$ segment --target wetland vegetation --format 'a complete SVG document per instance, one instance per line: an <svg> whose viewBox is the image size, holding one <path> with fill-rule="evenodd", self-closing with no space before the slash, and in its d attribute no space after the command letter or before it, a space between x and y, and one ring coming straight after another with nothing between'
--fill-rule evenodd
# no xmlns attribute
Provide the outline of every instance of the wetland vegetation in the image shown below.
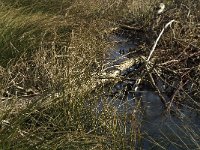
<svg viewBox="0 0 200 150"><path fill-rule="evenodd" d="M0 149L110 149L200 149L200 131L199 127L200 95L200 0L162 0L166 7L163 13L157 15L157 8L161 2L157 0L32 0L0 0L0 100ZM157 99L163 104L164 115L177 116L180 122L190 122L180 113L183 107L193 112L195 120L185 126L174 125L179 128L177 132L172 128L161 136L156 139L145 134L141 119L144 113L148 114L140 97L135 98L134 108L128 111L119 112L114 105L110 105L106 102L110 97L118 99L122 95L126 95L130 91L134 94L143 89L143 86L156 93ZM104 69L108 50L117 48L118 41L108 39L112 36L121 37L133 42L135 46L128 48L127 59L142 58L143 62L138 64L136 69L124 75L109 79L109 84L103 84L95 81L102 80L100 76ZM127 83L124 89L115 88L123 83L131 80L131 85ZM147 145L144 140L147 136L152 145ZM184 132L184 136L179 136L178 132ZM99 110L100 100L104 102ZM153 111L158 111L157 107L153 107ZM122 94L117 97L116 93ZM168 23L169 27L164 28ZM123 47L120 51L124 52ZM191 114L188 118L192 118ZM117 89L117 92L112 92Z"/></svg>

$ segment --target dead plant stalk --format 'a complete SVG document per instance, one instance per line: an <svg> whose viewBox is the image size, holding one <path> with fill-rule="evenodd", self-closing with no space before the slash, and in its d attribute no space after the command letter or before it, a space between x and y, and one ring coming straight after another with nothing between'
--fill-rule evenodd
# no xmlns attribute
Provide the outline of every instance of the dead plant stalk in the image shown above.
<svg viewBox="0 0 200 150"><path fill-rule="evenodd" d="M152 58L153 53L155 50L158 43L166 28L168 28L168 26L172 26L171 25L175 20L174 19L170 21L164 26L156 40L152 48L148 57L146 61L146 67L147 71L152 69L149 67L150 62L151 63L150 59ZM140 82L141 84L142 79L143 78L139 78L136 82L135 92L136 90L137 92ZM166 107L166 102L162 97L161 100L162 98L162 102ZM156 83L154 81L151 82ZM152 80L154 79L152 78L151 78ZM149 73L150 75L150 72ZM158 91L158 88L157 89Z"/></svg>

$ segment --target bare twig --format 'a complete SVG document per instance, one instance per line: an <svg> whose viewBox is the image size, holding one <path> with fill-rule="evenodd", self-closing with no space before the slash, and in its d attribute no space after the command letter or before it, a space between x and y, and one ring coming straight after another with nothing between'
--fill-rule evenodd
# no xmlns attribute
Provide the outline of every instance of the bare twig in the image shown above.
<svg viewBox="0 0 200 150"><path fill-rule="evenodd" d="M175 21L176 20L172 20L166 24L160 33L154 44L150 53L147 59L147 62L150 61L152 55L155 50L156 47L158 42L160 39L165 29Z"/></svg>
<svg viewBox="0 0 200 150"><path fill-rule="evenodd" d="M164 32L165 29L175 21L176 20L172 20L166 24L160 33L154 44L150 53L146 61L146 66L147 70L150 70L149 66L151 57L152 57L153 52L154 52L159 40L160 40L161 37ZM137 78L135 90L136 92L138 89L138 87L142 80L141 79L140 77L138 80Z"/></svg>
<svg viewBox="0 0 200 150"><path fill-rule="evenodd" d="M149 76L152 84L157 91L161 101L166 109L167 106L166 99L165 98L156 84L153 78L151 73L149 73Z"/></svg>

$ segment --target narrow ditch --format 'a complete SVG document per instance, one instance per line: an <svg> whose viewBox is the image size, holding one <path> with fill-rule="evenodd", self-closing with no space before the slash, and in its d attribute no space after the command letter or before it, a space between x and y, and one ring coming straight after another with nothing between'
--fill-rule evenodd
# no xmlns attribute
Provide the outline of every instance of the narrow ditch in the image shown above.
<svg viewBox="0 0 200 150"><path fill-rule="evenodd" d="M120 76L124 76L123 80L117 82L111 89L108 94L107 102L103 101L99 101L98 112L103 108L104 103L111 106L111 107L115 107L118 114L129 114L138 113L139 122L141 123L142 136L143 135L142 139L137 145L146 149L170 149L174 150L179 149L190 149L196 148L200 145L199 139L194 139L200 135L200 117L197 111L184 104L177 106L175 103L171 102L171 112L164 107L159 95L153 87L148 83L142 83L137 91L134 90L136 83L136 79L129 74L134 74L134 72L137 72L138 66L132 66L127 68L121 72L119 72ZM110 68L110 70L119 71L116 67L125 61L131 59L131 54L133 49L137 47L131 39L122 36L116 35L118 36L112 36L110 39L117 43L116 47L108 51L105 68ZM167 103L170 103L170 99L162 88L162 81L157 80L157 83L160 84L160 89L167 100ZM139 102L141 107L139 114L137 108Z"/></svg>

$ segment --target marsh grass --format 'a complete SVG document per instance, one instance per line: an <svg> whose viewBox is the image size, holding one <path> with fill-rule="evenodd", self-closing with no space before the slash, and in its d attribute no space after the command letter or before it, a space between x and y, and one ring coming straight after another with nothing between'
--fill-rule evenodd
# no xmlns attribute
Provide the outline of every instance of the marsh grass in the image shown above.
<svg viewBox="0 0 200 150"><path fill-rule="evenodd" d="M158 47L161 50L155 52L154 57L158 58L156 69L161 68L163 77L164 76L172 82L168 75L175 70L177 76L181 77L181 81L185 81L184 74L179 69L186 69L184 65L192 65L192 68L187 75L195 71L191 76L186 76L188 80L194 84L193 94L184 89L180 90L180 94L184 93L197 103L199 92L199 67L197 63L199 46L198 33L199 29L198 24L200 19L194 14L198 11L199 5L194 6L192 2L187 4L187 0L181 6L176 2L167 1L170 9L165 15L161 16L160 21L156 22L153 18L154 12L153 8L157 1L144 1L149 5L144 5L139 9L130 1L112 0L108 1L104 0L99 0L95 1L89 0L65 0L53 0L46 2L39 0L35 1L21 0L1 0L0 4L0 31L1 35L0 42L0 74L0 86L2 95L8 91L7 98L0 102L0 118L1 122L0 127L0 145L1 149L133 149L140 144L141 137L140 122L137 118L136 114L118 114L115 107L107 104L102 108L99 114L97 108L100 98L106 102L108 98L102 90L105 87L100 87L96 90L92 89L94 80L92 78L93 74L101 71L105 56L105 52L114 45L106 39L114 28L119 28L124 24L143 27L143 32L153 38L158 35L163 25L170 19L175 19L179 22L172 27L173 32L167 32L161 40ZM181 62L191 61L188 63L183 63L166 65L168 61L176 60L178 51L185 50L186 54L180 52L182 58ZM142 51L144 51L144 55L148 55L152 42L150 45L146 44ZM28 93L28 89L31 89L35 96L25 97L23 95ZM191 12L188 18L183 11L183 9ZM190 46L195 47L195 49L190 49ZM138 6L142 1L138 1ZM184 9L186 5L189 9ZM149 29L152 28L151 33Z"/></svg>
<svg viewBox="0 0 200 150"><path fill-rule="evenodd" d="M1 1L1 42L1 89L1 93L9 92L8 98L1 101L1 130L0 147L3 149L105 149L126 148L131 146L126 141L135 141L136 134L127 136L120 120L121 117L114 113L112 107L108 107L104 108L102 113L98 114L95 110L101 93L94 94L90 94L91 77L92 73L100 71L105 52L111 44L105 38L112 28L116 26L116 22L118 18L125 17L126 13L121 14L119 11L122 6L121 2L115 1L107 3L88 1L49 1L47 4L42 1ZM21 96L25 94L29 88L38 96L27 98Z"/></svg>

